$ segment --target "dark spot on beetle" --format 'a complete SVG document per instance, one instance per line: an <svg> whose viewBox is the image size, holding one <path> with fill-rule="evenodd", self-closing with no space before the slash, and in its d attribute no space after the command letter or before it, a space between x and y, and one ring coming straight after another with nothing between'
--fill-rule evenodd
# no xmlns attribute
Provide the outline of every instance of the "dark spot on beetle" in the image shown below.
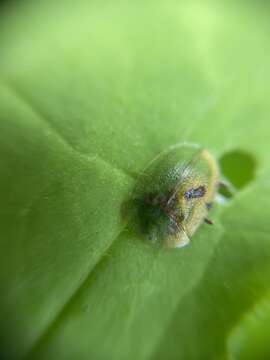
<svg viewBox="0 0 270 360"><path fill-rule="evenodd" d="M196 198L200 198L204 196L206 192L206 190L205 186L202 185L197 188L193 188L189 190L184 193L184 197L187 201L188 200Z"/></svg>

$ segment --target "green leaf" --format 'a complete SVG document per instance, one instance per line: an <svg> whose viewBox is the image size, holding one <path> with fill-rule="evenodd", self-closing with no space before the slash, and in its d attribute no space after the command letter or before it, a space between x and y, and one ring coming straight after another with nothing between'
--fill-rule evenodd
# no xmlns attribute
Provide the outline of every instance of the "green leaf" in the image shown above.
<svg viewBox="0 0 270 360"><path fill-rule="evenodd" d="M132 359L136 360L169 359L246 359L247 343L249 358L266 359L270 357L268 327L270 279L270 185L269 181L270 45L269 5L265 2L233 1L178 2L165 0L137 2L116 0L110 2L90 1L51 1L37 2L29 0L5 5L0 14L0 184L1 197L0 218L0 354L7 359ZM186 248L169 250L153 247L133 232L123 213L123 206L130 198L138 177L151 160L170 146L182 142L192 142L204 147L220 159L225 174L237 189L236 193L225 205L217 204L212 215L216 226L202 225ZM242 162L225 154L247 154ZM257 308L263 317L254 324Z"/></svg>

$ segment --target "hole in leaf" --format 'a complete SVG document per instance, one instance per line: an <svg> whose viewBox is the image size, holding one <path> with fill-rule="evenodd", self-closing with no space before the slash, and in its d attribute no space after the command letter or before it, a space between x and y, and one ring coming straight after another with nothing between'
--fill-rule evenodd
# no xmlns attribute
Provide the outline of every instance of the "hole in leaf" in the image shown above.
<svg viewBox="0 0 270 360"><path fill-rule="evenodd" d="M257 165L256 161L253 156L249 153L239 149L237 149L224 154L219 161L222 174L229 183L228 189L225 186L223 190L222 187L220 193L227 198L233 197L233 191L231 191L230 186L235 190L241 190L254 180L256 176L256 171Z"/></svg>

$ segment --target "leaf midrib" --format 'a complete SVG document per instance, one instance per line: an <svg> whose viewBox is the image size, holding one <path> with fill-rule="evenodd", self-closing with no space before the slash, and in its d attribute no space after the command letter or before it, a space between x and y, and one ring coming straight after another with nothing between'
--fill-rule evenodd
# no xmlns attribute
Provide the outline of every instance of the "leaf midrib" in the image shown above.
<svg viewBox="0 0 270 360"><path fill-rule="evenodd" d="M74 154L85 160L89 162L97 160L110 167L115 171L116 171L121 175L126 177L132 180L132 181L136 181L136 177L134 175L130 174L124 169L111 163L99 155L98 154L86 153L81 152L80 150L74 147L72 143L67 140L56 127L52 125L52 124L41 111L37 106L33 105L21 91L12 83L2 79L1 84L14 96L21 102L23 106L27 108L36 118L48 127L50 131L54 133L58 140Z"/></svg>

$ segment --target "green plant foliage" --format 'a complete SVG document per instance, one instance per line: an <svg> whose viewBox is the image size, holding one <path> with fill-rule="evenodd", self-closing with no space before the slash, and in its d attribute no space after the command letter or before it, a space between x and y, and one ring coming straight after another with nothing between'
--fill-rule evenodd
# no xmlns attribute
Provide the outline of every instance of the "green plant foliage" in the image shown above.
<svg viewBox="0 0 270 360"><path fill-rule="evenodd" d="M269 149L270 127L270 41L269 4L265 1L130 1L28 1L6 4L0 10L0 245L0 352L3 359L155 360L160 359L205 360L228 359L270 359L269 307L270 275L270 154ZM239 187L235 195L224 205L217 205L213 211L214 227L202 225L193 237L189 246L176 250L157 248L143 241L132 232L123 214L123 204L129 200L139 175L151 160L170 146L186 141L205 147L218 158L226 159L224 170ZM241 161L226 155L235 152L248 156L241 166ZM254 168L249 169L249 155Z"/></svg>

